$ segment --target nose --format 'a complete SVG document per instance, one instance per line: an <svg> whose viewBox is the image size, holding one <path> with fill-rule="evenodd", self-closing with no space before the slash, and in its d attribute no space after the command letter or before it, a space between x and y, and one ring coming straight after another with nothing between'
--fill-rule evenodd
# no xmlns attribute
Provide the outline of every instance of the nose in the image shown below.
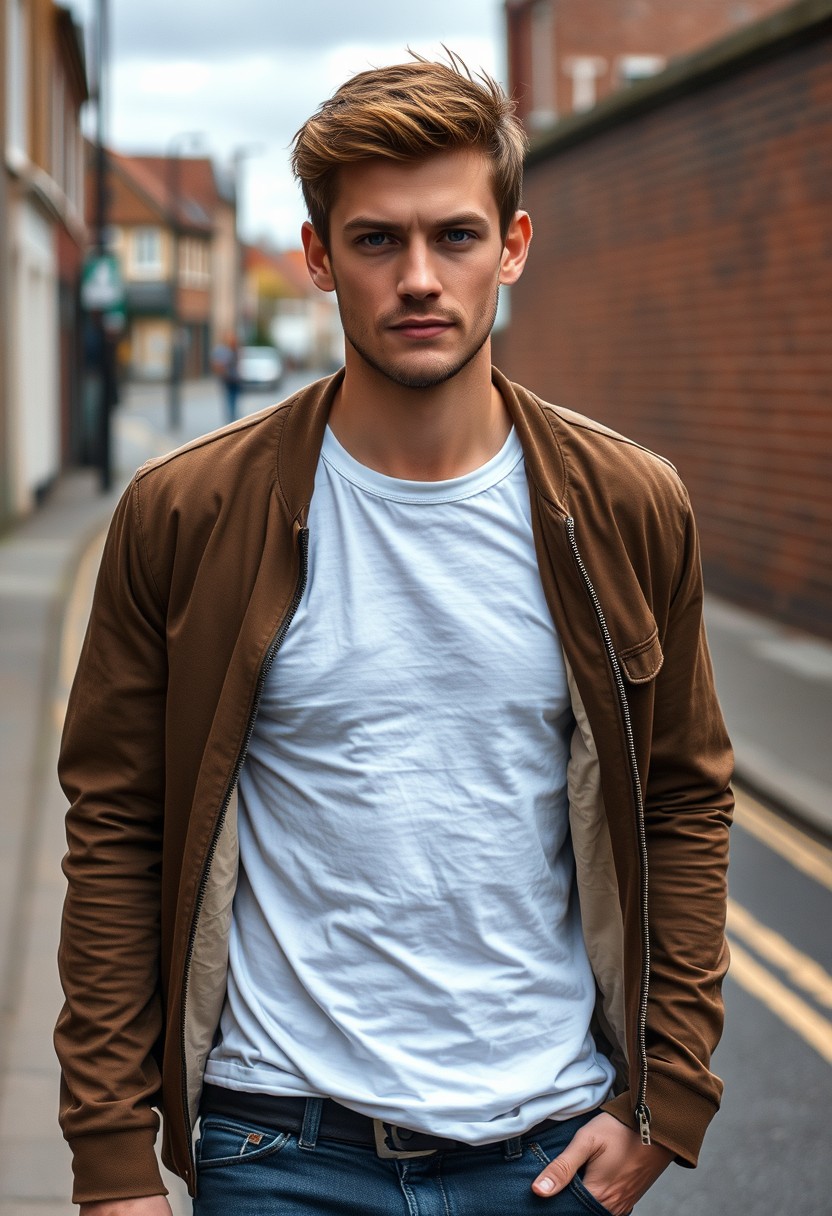
<svg viewBox="0 0 832 1216"><path fill-rule="evenodd" d="M442 288L433 264L427 243L419 241L414 241L404 248L400 265L400 274L397 288L399 296L420 299L440 295Z"/></svg>

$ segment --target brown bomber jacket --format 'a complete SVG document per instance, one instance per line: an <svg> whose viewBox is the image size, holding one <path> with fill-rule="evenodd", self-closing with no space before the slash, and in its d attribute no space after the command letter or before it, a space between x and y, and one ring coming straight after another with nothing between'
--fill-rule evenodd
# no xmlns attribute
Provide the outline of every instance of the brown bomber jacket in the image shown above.
<svg viewBox="0 0 832 1216"><path fill-rule="evenodd" d="M55 1033L63 1073L60 1121L74 1153L76 1203L164 1192L153 1151L160 1108L164 1113L163 1158L194 1189L192 1141L203 1071L224 995L227 937L237 865L235 788L263 681L303 588L308 510L323 430L341 374L139 469L116 511L104 552L92 613L66 719L59 774L68 799L67 896L59 961L67 1000ZM595 1032L617 1066L617 1087L605 1108L693 1165L722 1089L708 1065L722 1025L721 983L727 964L724 918L731 761L702 627L698 543L685 489L668 463L587 418L547 404L493 372L523 444L542 585L564 650L575 719L569 766L570 814L585 937L598 986Z"/></svg>

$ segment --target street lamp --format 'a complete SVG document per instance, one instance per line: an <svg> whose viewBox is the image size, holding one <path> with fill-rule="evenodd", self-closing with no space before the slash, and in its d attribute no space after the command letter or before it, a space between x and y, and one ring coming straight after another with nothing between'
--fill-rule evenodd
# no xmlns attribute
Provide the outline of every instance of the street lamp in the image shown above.
<svg viewBox="0 0 832 1216"><path fill-rule="evenodd" d="M109 98L109 19L108 0L96 0L95 86L93 95L96 108L94 223L94 240L96 253L103 256L107 251L106 235L108 219L106 129ZM102 493L110 490L112 482L111 416L116 400L116 380L114 343L112 335L107 332L103 308L94 312L95 340L99 369L99 385L95 449Z"/></svg>
<svg viewBox="0 0 832 1216"><path fill-rule="evenodd" d="M262 154L266 149L262 142L238 147L232 152L232 166L235 206L235 224L236 258L234 285L234 313L235 335L240 342L246 337L243 333L244 256L244 247L240 225L242 190L242 165L246 159Z"/></svg>
<svg viewBox="0 0 832 1216"><path fill-rule="evenodd" d="M173 432L180 428L182 419L181 408L181 393L183 345L179 313L179 271L181 224L181 149L189 145L192 150L201 143L204 134L200 132L183 132L171 137L167 147L168 193L168 207L170 215L171 239L170 305L171 333L169 376L168 429Z"/></svg>

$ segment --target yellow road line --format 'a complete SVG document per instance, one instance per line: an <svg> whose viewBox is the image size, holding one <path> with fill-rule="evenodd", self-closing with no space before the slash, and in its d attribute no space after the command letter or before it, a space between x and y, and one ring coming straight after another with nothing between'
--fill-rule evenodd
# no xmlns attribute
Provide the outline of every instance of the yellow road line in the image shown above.
<svg viewBox="0 0 832 1216"><path fill-rule="evenodd" d="M784 858L797 869L832 891L832 850L764 808L745 793L738 791L735 818L737 825Z"/></svg>
<svg viewBox="0 0 832 1216"><path fill-rule="evenodd" d="M757 921L752 914L729 898L728 905L728 929L741 938L768 962L783 971L790 980L819 1003L832 1009L832 978L818 962L800 951L778 933Z"/></svg>
<svg viewBox="0 0 832 1216"><path fill-rule="evenodd" d="M832 1066L832 1023L814 1010L802 999L771 974L737 943L730 939L732 961L730 974L744 989L763 1003Z"/></svg>

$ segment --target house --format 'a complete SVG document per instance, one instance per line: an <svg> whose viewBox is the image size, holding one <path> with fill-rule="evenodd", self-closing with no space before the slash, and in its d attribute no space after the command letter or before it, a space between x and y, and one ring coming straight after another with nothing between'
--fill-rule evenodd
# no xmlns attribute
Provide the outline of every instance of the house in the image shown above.
<svg viewBox="0 0 832 1216"><path fill-rule="evenodd" d="M108 246L118 259L125 288L126 330L122 344L123 371L134 378L163 380L171 374L174 336L179 340L184 375L197 376L207 371L213 337L215 298L212 269L216 225L208 201L192 188L195 179L199 184L211 172L210 161L196 167L185 158L126 155L110 151L107 155ZM88 191L88 216L93 211L92 187Z"/></svg>
<svg viewBox="0 0 832 1216"><path fill-rule="evenodd" d="M80 381L81 326L78 291L86 235L83 202L84 163L79 114L88 92L81 33L69 10L49 0L2 0L0 17L5 28L3 134L5 157L1 195L5 213L0 240L0 354L2 358L0 385L0 521L25 514L48 489L60 470L74 459L82 442L83 414Z"/></svg>
<svg viewBox="0 0 832 1216"><path fill-rule="evenodd" d="M274 343L290 365L324 369L339 366L343 361L343 332L334 295L319 291L310 280L302 249L277 251L255 246L246 246L244 252L243 326L246 341Z"/></svg>
<svg viewBox="0 0 832 1216"><path fill-rule="evenodd" d="M176 157L175 156L129 156L130 165L140 168L165 184L170 207L172 193L179 201L181 226L207 215L210 222L210 334L208 350L219 340L237 328L240 306L240 253L236 230L236 195L233 171L224 171L207 156ZM183 291L183 321L188 325L187 292L190 288L204 285L199 254L194 243L183 239L181 248L180 285ZM203 365L202 352L191 345L191 373L196 374Z"/></svg>

